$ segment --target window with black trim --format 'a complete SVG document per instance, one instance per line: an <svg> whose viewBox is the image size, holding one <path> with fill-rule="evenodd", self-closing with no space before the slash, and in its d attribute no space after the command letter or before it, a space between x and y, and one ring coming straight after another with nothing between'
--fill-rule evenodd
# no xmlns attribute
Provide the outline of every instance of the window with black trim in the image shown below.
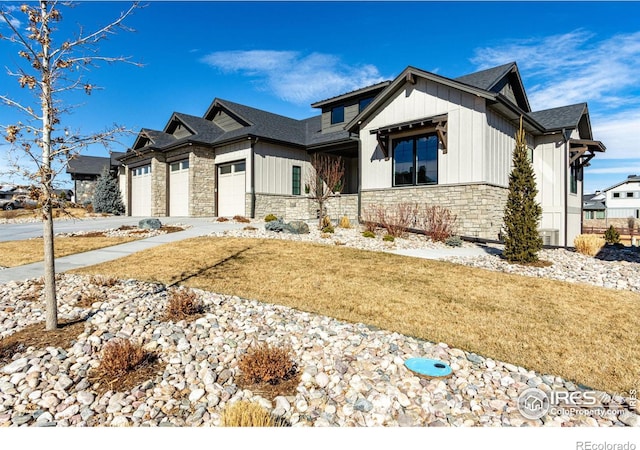
<svg viewBox="0 0 640 450"><path fill-rule="evenodd" d="M438 145L439 141L437 135L433 134L394 139L393 142L393 164L394 186L436 184L438 183Z"/></svg>
<svg viewBox="0 0 640 450"><path fill-rule="evenodd" d="M582 179L582 168L572 165L570 169L570 193L573 194L577 194L578 185L578 181Z"/></svg>
<svg viewBox="0 0 640 450"><path fill-rule="evenodd" d="M359 102L359 113L363 111L366 107L367 106L372 102L373 98L374 97L370 97L362 99Z"/></svg>
<svg viewBox="0 0 640 450"><path fill-rule="evenodd" d="M337 106L331 109L331 124L335 124L344 122L344 105L340 105L342 106Z"/></svg>
<svg viewBox="0 0 640 450"><path fill-rule="evenodd" d="M620 198L620 193L618 192L614 192L613 194L613 198Z"/></svg>
<svg viewBox="0 0 640 450"><path fill-rule="evenodd" d="M301 167L299 166L292 166L292 195L301 195Z"/></svg>

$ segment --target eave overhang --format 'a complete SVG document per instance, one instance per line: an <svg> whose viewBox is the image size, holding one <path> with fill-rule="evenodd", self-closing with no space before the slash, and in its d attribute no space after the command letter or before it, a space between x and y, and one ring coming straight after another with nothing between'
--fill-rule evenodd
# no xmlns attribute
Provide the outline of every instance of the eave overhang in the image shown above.
<svg viewBox="0 0 640 450"><path fill-rule="evenodd" d="M582 139L571 139L568 141L569 147L570 165L574 165L579 168L582 168L589 165L589 161L594 157L596 152L602 153L606 151L606 148L602 142L598 141Z"/></svg>

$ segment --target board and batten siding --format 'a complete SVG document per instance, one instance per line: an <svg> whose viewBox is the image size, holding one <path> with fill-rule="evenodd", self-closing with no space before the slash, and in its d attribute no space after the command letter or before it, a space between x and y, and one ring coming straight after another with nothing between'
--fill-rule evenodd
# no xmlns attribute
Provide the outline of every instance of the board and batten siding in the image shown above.
<svg viewBox="0 0 640 450"><path fill-rule="evenodd" d="M242 128L244 126L239 123L232 117L223 110L217 112L213 120L214 123L225 131L231 131Z"/></svg>
<svg viewBox="0 0 640 450"><path fill-rule="evenodd" d="M512 122L502 116L491 110L487 110L487 127L484 157L485 175L487 182L508 188L509 173L510 174L512 167L513 152L515 147L515 136L517 129Z"/></svg>
<svg viewBox="0 0 640 450"><path fill-rule="evenodd" d="M360 136L362 147L362 166L361 177L363 190L370 189L388 188L392 186L392 139L389 143L389 157L386 161L375 136L370 134L370 130L395 124L434 116L447 113L448 127L447 139L448 147L446 155L440 148L438 159L438 184L446 184L476 182L493 182L486 179L484 149L487 124L485 99L436 83L418 77L415 85L406 84L404 89L398 91L396 95L383 104L361 127ZM419 130L411 135L420 134Z"/></svg>
<svg viewBox="0 0 640 450"><path fill-rule="evenodd" d="M548 136L540 136L536 138L536 145L533 152L533 165L538 193L536 199L541 205L543 212L540 225L540 229L552 229L559 230L561 234L560 238L563 239L564 227L564 193L562 188L562 173L555 168L563 167L563 161L564 145L557 135L552 135Z"/></svg>
<svg viewBox="0 0 640 450"><path fill-rule="evenodd" d="M323 110L321 118L322 124L322 133L328 133L340 131L344 130L344 126L348 123L359 114L359 100L354 103L344 105L344 121L335 124L331 124L331 112L333 107L328 108ZM337 105L334 106L340 106L338 103Z"/></svg>
<svg viewBox="0 0 640 450"><path fill-rule="evenodd" d="M309 158L306 151L302 150L265 142L258 142L254 150L255 154L254 158L255 170L255 192L262 194L292 195L292 166L301 166L301 195L304 195L304 187L309 175L310 167Z"/></svg>

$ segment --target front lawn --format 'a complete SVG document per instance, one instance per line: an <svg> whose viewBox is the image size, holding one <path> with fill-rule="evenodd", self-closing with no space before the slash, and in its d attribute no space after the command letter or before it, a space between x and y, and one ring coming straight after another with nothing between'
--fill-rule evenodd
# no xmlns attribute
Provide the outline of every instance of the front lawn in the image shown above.
<svg viewBox="0 0 640 450"><path fill-rule="evenodd" d="M591 387L612 392L628 392L640 384L640 328L636 325L640 312L640 295L629 292L495 272L449 263L325 245L276 240L201 237L149 249L121 259L73 271L77 273L96 274L184 285L288 306L353 322L360 322L435 342L439 342L547 374L558 375Z"/></svg>

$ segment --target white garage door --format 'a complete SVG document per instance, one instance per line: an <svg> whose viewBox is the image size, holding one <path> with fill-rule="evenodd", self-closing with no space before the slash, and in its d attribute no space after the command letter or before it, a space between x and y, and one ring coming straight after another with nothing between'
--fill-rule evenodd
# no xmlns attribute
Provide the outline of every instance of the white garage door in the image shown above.
<svg viewBox="0 0 640 450"><path fill-rule="evenodd" d="M183 160L170 164L170 173L169 177L170 187L170 193L169 216L189 216L189 160Z"/></svg>
<svg viewBox="0 0 640 450"><path fill-rule="evenodd" d="M148 165L132 169L131 188L131 216L147 216L151 215L151 168L149 164Z"/></svg>
<svg viewBox="0 0 640 450"><path fill-rule="evenodd" d="M236 215L245 215L245 175L246 165L244 161L218 165L218 216L225 217L232 217Z"/></svg>

